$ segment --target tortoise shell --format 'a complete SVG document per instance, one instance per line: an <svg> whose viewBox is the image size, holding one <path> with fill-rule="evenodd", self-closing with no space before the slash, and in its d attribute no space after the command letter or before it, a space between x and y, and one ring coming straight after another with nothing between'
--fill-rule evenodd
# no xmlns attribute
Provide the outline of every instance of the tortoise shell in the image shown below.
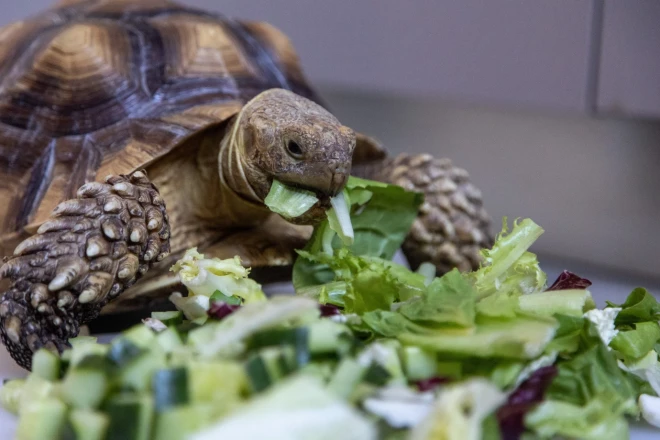
<svg viewBox="0 0 660 440"><path fill-rule="evenodd" d="M167 1L151 0L134 3L130 0L100 1L69 2L26 21L15 23L0 30L0 201L0 236L4 253L9 254L17 242L43 222L59 202L72 197L82 184L100 179L110 174L127 174L165 155L197 131L224 121L238 111L244 103L263 91L272 88L283 88L318 102L318 98L306 81L293 48L287 37L269 24L230 20L220 15L180 6Z"/></svg>

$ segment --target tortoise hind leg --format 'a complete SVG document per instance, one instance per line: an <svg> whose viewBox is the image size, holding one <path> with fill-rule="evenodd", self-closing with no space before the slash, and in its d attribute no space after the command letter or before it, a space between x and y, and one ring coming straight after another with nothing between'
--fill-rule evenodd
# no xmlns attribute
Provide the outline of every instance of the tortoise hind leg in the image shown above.
<svg viewBox="0 0 660 440"><path fill-rule="evenodd" d="M437 158L427 154L414 155L402 154L394 158L388 158L363 165L358 165L355 170L356 175L401 186L407 190L423 192L425 200L402 248L411 266L415 268L424 262L431 262L436 266L439 274L445 273L456 267L464 271L478 268L480 261L480 249L491 246L493 240L490 230L490 220L483 206L480 191L470 182L468 173L464 170L454 166L450 160Z"/></svg>
<svg viewBox="0 0 660 440"><path fill-rule="evenodd" d="M164 203L157 190L141 170L129 176L109 176L104 183L93 182L83 185L78 191L78 197L61 203L55 209L50 219L43 224L35 235L25 240L17 246L12 257L7 260L0 270L0 276L10 280L11 286L0 298L0 335L10 354L24 368L30 368L32 353L41 347L60 352L68 345L68 339L77 335L80 325L96 317L103 306L137 281L155 262L163 259L169 251L169 225Z"/></svg>

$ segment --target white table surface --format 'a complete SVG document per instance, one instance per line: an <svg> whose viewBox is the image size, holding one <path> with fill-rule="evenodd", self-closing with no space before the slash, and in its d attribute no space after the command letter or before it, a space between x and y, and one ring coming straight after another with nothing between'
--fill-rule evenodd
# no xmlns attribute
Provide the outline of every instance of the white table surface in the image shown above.
<svg viewBox="0 0 660 440"><path fill-rule="evenodd" d="M540 258L543 268L548 274L548 279L551 283L561 271L565 268L590 279L593 283L590 290L599 307L603 307L605 298L618 303L623 302L630 291L640 285L647 288L658 297L660 293L660 283L647 282L642 284L633 278L612 275L607 273L577 264L572 264L566 267L546 258ZM1 343L0 346L0 379L20 377L25 376L25 371L15 364ZM654 428L642 421L631 426L631 440L660 440L660 428ZM16 423L15 417L0 408L0 440L9 440L13 439ZM281 284L265 287L266 292L290 292L293 288L288 284Z"/></svg>

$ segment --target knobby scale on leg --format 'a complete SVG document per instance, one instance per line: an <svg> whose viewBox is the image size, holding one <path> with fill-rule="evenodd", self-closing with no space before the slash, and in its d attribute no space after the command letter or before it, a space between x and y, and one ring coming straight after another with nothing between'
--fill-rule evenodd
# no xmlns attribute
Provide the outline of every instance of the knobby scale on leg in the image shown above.
<svg viewBox="0 0 660 440"><path fill-rule="evenodd" d="M68 339L76 336L81 325L95 318L105 304L120 295L122 291L134 284L150 267L169 253L169 223L164 202L155 186L149 181L144 171L137 171L130 175L109 176L104 183L96 182L87 183L78 190L77 198L62 202L54 210L50 219L41 225L36 234L19 244L0 269L0 277L10 279L11 287L0 296L0 337L11 355L20 366L30 369L33 352L42 347L59 353L68 346Z"/></svg>

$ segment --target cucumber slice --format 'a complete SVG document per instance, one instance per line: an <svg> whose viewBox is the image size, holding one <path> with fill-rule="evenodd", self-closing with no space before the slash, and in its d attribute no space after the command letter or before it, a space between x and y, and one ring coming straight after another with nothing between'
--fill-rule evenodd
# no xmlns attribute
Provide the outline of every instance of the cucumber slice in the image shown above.
<svg viewBox="0 0 660 440"><path fill-rule="evenodd" d="M32 361L32 372L46 380L54 381L60 378L61 367L59 356L46 349L39 349L34 353Z"/></svg>
<svg viewBox="0 0 660 440"><path fill-rule="evenodd" d="M191 401L195 403L208 402L216 402L213 408L221 413L233 405L241 400L241 395L248 391L249 386L245 368L237 362L227 361L216 361L208 362L192 361L187 364L188 372L189 393Z"/></svg>
<svg viewBox="0 0 660 440"><path fill-rule="evenodd" d="M245 368L249 382L253 391L257 393L263 391L271 385L273 381L269 374L267 366L262 357L258 355L254 355L245 363Z"/></svg>
<svg viewBox="0 0 660 440"><path fill-rule="evenodd" d="M18 409L19 414L22 414L24 408L30 405L31 403L43 400L49 397L53 397L57 388L55 383L46 380L36 375L29 375L26 380L20 391Z"/></svg>
<svg viewBox="0 0 660 440"><path fill-rule="evenodd" d="M297 327L299 328L270 330L266 332L260 332L254 335L250 340L249 347L253 349L258 348L274 346L289 345L293 347L293 356L291 360L288 364L292 367L300 368L308 363L310 359L310 353L308 340L309 338L309 330L305 327Z"/></svg>
<svg viewBox="0 0 660 440"><path fill-rule="evenodd" d="M75 367L68 371L61 385L60 392L64 401L75 408L90 409L97 408L101 403L108 389L109 385L106 369L105 358L97 355L90 355L85 358Z"/></svg>
<svg viewBox="0 0 660 440"><path fill-rule="evenodd" d="M119 337L110 344L110 348L107 355L108 359L117 366L122 367L143 354L146 350L130 340L124 337Z"/></svg>
<svg viewBox="0 0 660 440"><path fill-rule="evenodd" d="M180 335L177 330L173 327L168 327L167 329L161 332L156 336L156 340L158 344L165 352L170 353L178 348L183 346L183 342Z"/></svg>
<svg viewBox="0 0 660 440"><path fill-rule="evenodd" d="M175 406L186 404L189 400L188 385L188 371L183 367L178 368L157 370L152 377L152 386L155 408L159 412Z"/></svg>
<svg viewBox="0 0 660 440"><path fill-rule="evenodd" d="M116 396L110 400L106 406L106 412L110 418L106 440L149 440L151 433L151 429L154 416L154 403L152 397L147 395L126 394Z"/></svg>
<svg viewBox="0 0 660 440"><path fill-rule="evenodd" d="M367 369L364 375L364 381L370 384L372 384L380 387L386 385L392 376L385 367L375 362L373 362Z"/></svg>
<svg viewBox="0 0 660 440"><path fill-rule="evenodd" d="M271 347L262 349L260 353L272 382L276 382L288 374L291 370L285 352L285 348L275 347Z"/></svg>
<svg viewBox="0 0 660 440"><path fill-rule="evenodd" d="M80 336L69 340L73 348L64 352L62 356L63 360L68 361L70 366L75 366L85 358L92 355L104 355L108 352L109 348L106 344L98 344L95 337L87 336Z"/></svg>
<svg viewBox="0 0 660 440"><path fill-rule="evenodd" d="M189 435L212 423L213 409L210 404L194 404L194 405L171 408L164 412L158 415L155 427L155 435L152 437L159 440L183 440L189 438Z"/></svg>
<svg viewBox="0 0 660 440"><path fill-rule="evenodd" d="M175 326L183 322L183 315L181 311L164 311L162 312L152 312L151 317L160 321L167 326Z"/></svg>
<svg viewBox="0 0 660 440"><path fill-rule="evenodd" d="M150 328L143 324L138 324L125 331L122 336L135 344L140 347L144 348L148 348L154 341L156 335Z"/></svg>
<svg viewBox="0 0 660 440"><path fill-rule="evenodd" d="M158 370L166 367L166 357L164 351L157 346L151 350L143 353L125 364L121 369L119 375L119 381L122 386L137 391L146 391L150 388L152 375Z"/></svg>
<svg viewBox="0 0 660 440"><path fill-rule="evenodd" d="M345 344L341 337L343 335L350 335L349 329L344 325L333 321L329 319L324 319L312 323L309 327L309 338L308 342L310 352L314 355L318 354L337 353Z"/></svg>
<svg viewBox="0 0 660 440"><path fill-rule="evenodd" d="M412 381L417 381L431 378L437 375L437 363L435 355L433 353L414 346L407 346L402 348L402 354L406 377Z"/></svg>
<svg viewBox="0 0 660 440"><path fill-rule="evenodd" d="M16 438L22 440L57 440L61 438L63 433L66 422L66 405L58 399L51 397L36 400L23 407L16 433Z"/></svg>
<svg viewBox="0 0 660 440"><path fill-rule="evenodd" d="M105 414L93 411L81 409L74 409L70 414L69 419L75 434L76 440L104 440L110 421L109 417Z"/></svg>
<svg viewBox="0 0 660 440"><path fill-rule="evenodd" d="M328 388L337 395L345 399L349 398L358 385L362 380L367 369L366 367L356 360L352 358L346 357L339 364L335 372L328 385Z"/></svg>
<svg viewBox="0 0 660 440"><path fill-rule="evenodd" d="M26 381L23 379L12 379L12 380L5 381L0 389L0 403L4 409L15 415L17 415L19 411L21 399L21 395L25 386Z"/></svg>

